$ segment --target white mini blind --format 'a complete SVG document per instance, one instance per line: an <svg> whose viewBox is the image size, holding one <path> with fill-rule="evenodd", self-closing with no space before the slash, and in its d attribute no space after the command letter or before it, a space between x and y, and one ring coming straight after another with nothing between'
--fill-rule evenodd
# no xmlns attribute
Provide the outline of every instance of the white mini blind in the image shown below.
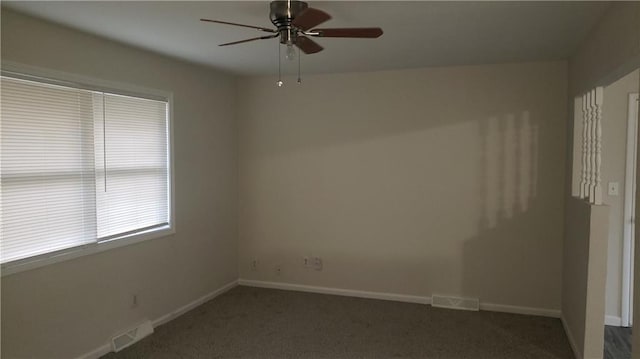
<svg viewBox="0 0 640 359"><path fill-rule="evenodd" d="M108 94L99 94L95 98L102 116L96 123L95 129L96 147L97 229L99 239L104 240L133 231L167 225L169 221L168 184L167 107L166 102Z"/></svg>
<svg viewBox="0 0 640 359"><path fill-rule="evenodd" d="M0 250L1 260L5 262L85 244L94 241L96 232L95 207L95 193L92 92L3 77L1 83L0 141Z"/></svg>
<svg viewBox="0 0 640 359"><path fill-rule="evenodd" d="M168 102L80 89L3 76L1 80L0 141L0 261L4 263L91 243L96 243L168 226L170 222L170 204L168 116Z"/></svg>

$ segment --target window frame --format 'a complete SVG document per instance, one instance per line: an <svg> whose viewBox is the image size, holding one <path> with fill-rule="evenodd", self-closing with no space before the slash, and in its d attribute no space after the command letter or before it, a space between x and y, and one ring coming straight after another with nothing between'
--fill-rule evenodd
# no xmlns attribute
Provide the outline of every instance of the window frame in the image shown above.
<svg viewBox="0 0 640 359"><path fill-rule="evenodd" d="M1 265L0 272L2 277L20 272L34 269L49 265L130 245L154 239L166 237L176 233L175 212L174 138L173 127L173 92L139 86L125 83L110 81L22 64L3 60L1 66L1 74L5 76L70 87L162 101L167 101L168 171L169 190L168 199L169 221L168 225L121 235L104 240L96 238L96 242L8 262Z"/></svg>

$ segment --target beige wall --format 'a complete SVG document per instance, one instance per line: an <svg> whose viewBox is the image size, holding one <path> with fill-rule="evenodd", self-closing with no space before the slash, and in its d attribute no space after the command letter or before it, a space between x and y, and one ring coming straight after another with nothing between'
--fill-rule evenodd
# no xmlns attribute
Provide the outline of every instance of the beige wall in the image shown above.
<svg viewBox="0 0 640 359"><path fill-rule="evenodd" d="M637 92L640 79L640 71L636 70L605 88L604 95L602 129L602 167L603 201L610 209L606 296L606 315L621 318L622 265L622 258L624 214L626 151L627 128L628 122L628 94ZM618 182L620 194L616 196L609 196L607 192L607 186L609 182Z"/></svg>
<svg viewBox="0 0 640 359"><path fill-rule="evenodd" d="M438 68L380 72L305 76L302 86L287 78L283 88L275 87L275 78L248 78L239 82L240 278L423 296L435 293L480 297L481 302L550 309L560 309L563 195L566 107L566 64L562 62ZM302 257L322 256L325 269L318 271L303 268ZM258 271L250 271L250 260L258 259ZM283 267L280 276L275 271L276 265Z"/></svg>
<svg viewBox="0 0 640 359"><path fill-rule="evenodd" d="M589 236L588 243L589 259L587 269L587 277L586 308L584 342L584 359L597 359L602 358L604 349L604 323L606 276L607 254L609 223L609 210L608 206L591 206ZM568 255L573 255L570 251ZM574 278L566 280L576 280ZM573 304L568 303L569 307ZM563 306L563 310L567 307Z"/></svg>
<svg viewBox="0 0 640 359"><path fill-rule="evenodd" d="M567 202L568 214L566 218L566 234L563 251L563 269L562 315L566 331L572 346L578 358L593 359L602 358L604 339L604 323L605 293L608 227L609 208L605 206L593 206L580 199L570 197Z"/></svg>
<svg viewBox="0 0 640 359"><path fill-rule="evenodd" d="M591 215L591 207L586 202L572 197L568 199L566 204L567 210L565 229L565 237L563 251L563 281L562 304L562 315L567 334L578 359L582 359L584 351L584 333L587 287L587 270L589 254L588 241L584 238L589 238L590 228L584 223L589 223Z"/></svg>
<svg viewBox="0 0 640 359"><path fill-rule="evenodd" d="M173 311L237 278L236 211L236 131L234 119L235 79L212 70L187 64L30 18L2 9L2 59L25 64L113 81L170 91L174 93L174 131L176 234L170 236L9 276L2 277L2 358L72 358L104 344L113 335L145 318L154 319ZM139 295L139 305L135 310L130 308L132 293Z"/></svg>
<svg viewBox="0 0 640 359"><path fill-rule="evenodd" d="M640 66L640 2L614 2L601 20L592 31L569 61L569 99L580 95L585 91L596 86L607 86ZM576 295L572 291L570 283L580 280L566 263L563 269L563 297ZM581 252L575 252L571 247L571 240L569 235L565 235L565 253L571 253L575 256L585 255ZM587 320L587 313L604 314L604 308L600 309L597 304L593 307L586 307L582 320ZM568 231L571 220L577 215L571 207L567 206L565 213ZM570 150L567 154L566 172L571 174L573 154ZM603 336L602 329L592 325L592 331L586 335L594 337ZM640 308L640 287L636 285L634 304L634 308ZM634 338L634 344L636 348L640 347L640 331L635 331ZM572 131L567 131L569 148L572 148L573 140ZM567 196L570 196L571 178L566 179ZM640 311L636 310L634 323L640 323ZM573 129L573 114L569 115L569 129ZM633 354L633 358L640 358L640 351L636 350ZM636 280L640 275L640 266L636 266ZM573 104L568 102L567 107L573 110ZM591 223L584 223L586 227ZM590 240L585 237L583 241Z"/></svg>

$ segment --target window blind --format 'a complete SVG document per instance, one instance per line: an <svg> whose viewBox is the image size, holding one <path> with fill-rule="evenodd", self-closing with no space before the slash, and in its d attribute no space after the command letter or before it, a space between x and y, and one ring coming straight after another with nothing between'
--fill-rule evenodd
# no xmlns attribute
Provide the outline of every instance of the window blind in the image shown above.
<svg viewBox="0 0 640 359"><path fill-rule="evenodd" d="M2 77L1 85L2 94L0 116L0 235L1 260L5 262L93 242L96 232L95 207L95 192L92 94L88 91Z"/></svg>
<svg viewBox="0 0 640 359"><path fill-rule="evenodd" d="M95 148L97 203L97 227L98 237L103 240L139 229L167 225L169 220L168 185L167 106L165 102L108 94L96 94L95 99L97 112L102 114L95 123Z"/></svg>
<svg viewBox="0 0 640 359"><path fill-rule="evenodd" d="M170 220L169 186L168 106L166 102L60 86L2 76L1 85L2 94L0 116L0 258L3 263L77 246L109 240L168 225Z"/></svg>

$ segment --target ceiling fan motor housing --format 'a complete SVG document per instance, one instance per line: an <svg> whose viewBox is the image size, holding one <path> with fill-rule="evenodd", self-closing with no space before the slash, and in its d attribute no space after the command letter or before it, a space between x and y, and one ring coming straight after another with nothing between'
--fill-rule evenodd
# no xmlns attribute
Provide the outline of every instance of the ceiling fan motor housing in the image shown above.
<svg viewBox="0 0 640 359"><path fill-rule="evenodd" d="M309 6L305 1L293 1L279 0L270 2L270 18L272 23L277 27L280 34L280 42L283 44L294 44L297 36L297 32L291 25L293 19Z"/></svg>

